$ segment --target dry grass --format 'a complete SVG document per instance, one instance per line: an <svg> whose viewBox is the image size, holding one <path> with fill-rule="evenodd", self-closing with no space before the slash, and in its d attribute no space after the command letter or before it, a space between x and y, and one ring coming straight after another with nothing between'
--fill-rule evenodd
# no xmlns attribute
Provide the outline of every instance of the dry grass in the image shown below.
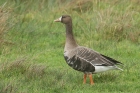
<svg viewBox="0 0 140 93"><path fill-rule="evenodd" d="M140 31L136 31L138 32L130 32L128 36L130 41L135 42L133 43L138 43L139 42L140 44Z"/></svg>
<svg viewBox="0 0 140 93"><path fill-rule="evenodd" d="M5 87L4 85L2 89L0 89L0 93L16 93L16 89L13 84L14 83L9 83L5 85Z"/></svg>
<svg viewBox="0 0 140 93"><path fill-rule="evenodd" d="M42 77L45 73L46 66L39 64L41 65L37 64L32 64L28 61L31 61L25 58L21 58L19 59L14 60L16 61L10 62L6 62L2 64L1 63L0 72L2 72L7 71L5 72L10 71L11 72L12 71L16 71L27 76L29 78L38 76L36 77Z"/></svg>
<svg viewBox="0 0 140 93"><path fill-rule="evenodd" d="M9 10L4 8L5 3L4 5L0 7L0 45L3 43L4 39L4 34L8 29L7 24L9 23L7 22L9 15Z"/></svg>
<svg viewBox="0 0 140 93"><path fill-rule="evenodd" d="M112 0L94 0L96 1L90 0L73 0L67 3L68 4L62 3L63 1L64 0L60 0L59 3L61 2L62 4L60 7L59 5L59 10L55 10L57 11L61 10L62 13L72 13L72 16L76 16L81 18L85 23L88 27L93 26L92 29L85 28L85 26L83 30L83 26L80 23L80 22L77 24L81 25L79 29L81 29L84 31L89 30L98 32L99 36L102 37L103 40L111 40L120 41L125 40L125 39L135 43L139 43L139 31L136 31L136 29L139 29L139 12L138 14L139 9L137 6L138 3L139 5L139 0L130 0L125 2L125 0L121 1L116 0L110 1ZM124 5L123 7L123 3L126 3L125 7ZM92 22L92 18L93 20L95 22ZM84 32L85 34L88 32ZM85 14L87 13L88 15ZM131 6L130 4L131 2ZM68 8L65 8L66 7ZM87 16L89 17L86 17ZM138 19L135 19L136 18ZM135 23L136 22L138 23ZM93 23L95 24L92 24Z"/></svg>
<svg viewBox="0 0 140 93"><path fill-rule="evenodd" d="M44 76L45 74L46 66L42 64L31 64L30 61L32 61L26 58L21 58L19 59L14 60L16 61L10 62L6 62L1 64L0 67L0 74L2 74L2 73L6 75L9 78L13 77L13 81L12 79L11 81L6 83L5 81L4 83L4 81L0 83L0 93L17 93L18 88L17 90L16 86L17 87L19 83L16 83L16 80L14 80L14 77L17 76L23 75L21 76L23 77L19 78L19 82L23 79L25 78L25 80L31 80L35 78L40 78Z"/></svg>
<svg viewBox="0 0 140 93"><path fill-rule="evenodd" d="M39 77L43 77L43 76L45 73L46 66L42 65L39 65L35 64L33 65L29 65L31 66L27 69L27 73L26 73L28 78Z"/></svg>

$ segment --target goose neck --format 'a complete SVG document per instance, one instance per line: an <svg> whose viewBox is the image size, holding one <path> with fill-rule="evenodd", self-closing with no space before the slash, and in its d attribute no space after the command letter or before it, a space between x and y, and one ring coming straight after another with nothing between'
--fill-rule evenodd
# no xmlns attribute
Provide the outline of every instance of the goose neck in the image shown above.
<svg viewBox="0 0 140 93"><path fill-rule="evenodd" d="M66 27L66 38L65 49L71 49L78 46L75 39L73 35L72 27L72 23L67 24L65 25Z"/></svg>

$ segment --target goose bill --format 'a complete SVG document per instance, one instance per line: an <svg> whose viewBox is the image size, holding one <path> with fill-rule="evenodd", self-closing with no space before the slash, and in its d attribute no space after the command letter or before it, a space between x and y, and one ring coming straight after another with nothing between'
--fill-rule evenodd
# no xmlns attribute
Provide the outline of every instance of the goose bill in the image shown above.
<svg viewBox="0 0 140 93"><path fill-rule="evenodd" d="M56 22L61 22L62 17L59 18L53 21Z"/></svg>

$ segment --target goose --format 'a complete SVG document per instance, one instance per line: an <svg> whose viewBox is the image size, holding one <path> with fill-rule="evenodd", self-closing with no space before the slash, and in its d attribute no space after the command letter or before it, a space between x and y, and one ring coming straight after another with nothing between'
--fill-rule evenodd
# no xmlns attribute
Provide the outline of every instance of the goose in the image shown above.
<svg viewBox="0 0 140 93"><path fill-rule="evenodd" d="M86 77L89 76L91 86L92 84L93 86L94 82L92 76L92 74L98 73L110 70L116 70L114 69L122 70L122 71L124 70L118 67L117 66L117 65L121 65L122 63L118 61L117 61L114 59L99 53L89 48L82 46L78 45L74 37L72 29L72 20L71 16L67 15L62 15L61 17L53 21L58 22L60 22L64 24L66 29L66 40L64 50L64 58L67 64L74 69L78 71L80 71L84 73L83 82L85 85L86 81Z"/></svg>

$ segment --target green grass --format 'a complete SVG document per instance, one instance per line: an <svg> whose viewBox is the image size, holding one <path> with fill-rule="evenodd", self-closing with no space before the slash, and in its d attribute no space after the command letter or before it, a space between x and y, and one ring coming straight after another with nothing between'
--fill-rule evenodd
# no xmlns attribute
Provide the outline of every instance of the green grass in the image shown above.
<svg viewBox="0 0 140 93"><path fill-rule="evenodd" d="M1 0L0 3L0 64L0 93L93 93L104 93L108 92L113 93L117 93L121 92L128 93L128 92L139 93L140 89L140 83L139 85L140 75L140 67L139 63L140 55L140 30L139 32L140 24L140 12L139 0L123 0L119 1L115 0L96 0L94 1L90 0L86 1L82 0L73 1L69 0L56 0L58 1L50 0ZM119 71L111 71L103 73L93 75L95 85L91 86L88 79L86 84L82 84L83 78L83 73L74 70L68 66L64 60L63 55L63 50L65 42L65 29L63 24L53 22L54 19L59 18L63 14L70 14L73 19L73 29L75 37L78 43L83 46L89 47L101 53L111 57L120 61L125 64L122 68L125 70L123 72Z"/></svg>

